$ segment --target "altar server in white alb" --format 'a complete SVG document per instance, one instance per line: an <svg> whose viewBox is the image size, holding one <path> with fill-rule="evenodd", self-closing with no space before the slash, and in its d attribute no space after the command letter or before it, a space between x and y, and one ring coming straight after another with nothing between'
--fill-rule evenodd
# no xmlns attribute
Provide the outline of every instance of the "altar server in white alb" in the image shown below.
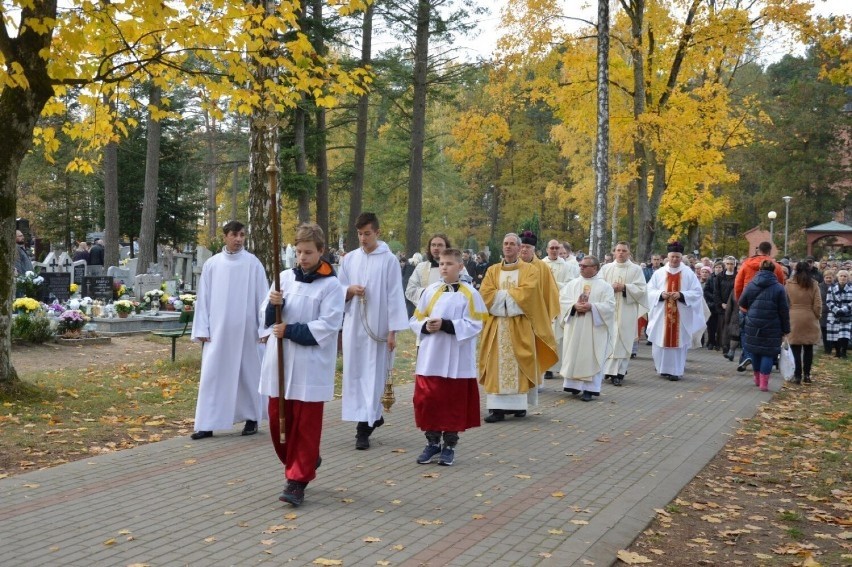
<svg viewBox="0 0 852 567"><path fill-rule="evenodd" d="M613 288L597 274L600 268L599 260L594 256L584 256L579 263L581 274L579 278L574 279L561 291L560 298L564 326L561 374L563 378L563 390L581 396L582 401L587 402L600 395L603 378L603 371L611 344L611 335L614 331L614 318L615 300Z"/></svg>
<svg viewBox="0 0 852 567"><path fill-rule="evenodd" d="M694 336L703 332L705 325L703 292L698 279L691 268L682 264L683 246L676 241L668 245L668 263L655 271L647 285L648 303L650 309L647 333L652 345L652 354L657 372L664 378L674 381L680 380L684 373L688 348L692 345Z"/></svg>
<svg viewBox="0 0 852 567"><path fill-rule="evenodd" d="M225 245L221 253L215 255L204 263L199 283L191 339L202 344L201 372L194 429L192 440L213 437L213 431L231 429L236 422L245 421L243 435L256 434L258 422L264 418L264 403L258 390L261 362L258 331L261 322L260 308L266 297L268 285L264 268L256 257L244 249L245 235L244 225L237 221L229 221L223 228Z"/></svg>
<svg viewBox="0 0 852 567"><path fill-rule="evenodd" d="M566 260L559 256L559 252L563 249L561 243L556 240L549 240L547 247L547 254L542 260L549 268L560 293L571 280L574 276L570 267ZM555 317L553 324L553 331L556 342L558 356L561 358L561 354L563 346L563 330L561 317ZM561 360L557 360L555 364L545 372L544 377L546 379L562 378L559 374L561 366Z"/></svg>
<svg viewBox="0 0 852 567"><path fill-rule="evenodd" d="M612 344L604 373L614 386L621 386L625 377L635 342L638 336L638 319L647 313L647 303L646 282L641 267L630 260L629 243L620 240L613 249L614 261L601 267L601 277L612 286L615 296L615 324L611 338Z"/></svg>
<svg viewBox="0 0 852 567"><path fill-rule="evenodd" d="M346 304L343 328L343 395L342 420L356 422L356 450L367 450L370 446L370 437L374 430L383 424L381 400L388 371L392 367L397 332L409 328L399 262L385 242L379 240L379 221L374 213L365 212L358 216L355 223L360 247L345 255L339 268L339 278L346 291Z"/></svg>
<svg viewBox="0 0 852 567"><path fill-rule="evenodd" d="M324 232L317 224L309 223L298 227L295 242L295 268L280 273L280 293L270 288L268 301L263 306L264 324L259 331L262 337L269 338L261 372L260 393L269 396L268 412L272 443L279 459L284 466L287 485L279 499L294 506L302 505L306 486L315 478L319 462L324 403L333 399L337 352L337 336L343 321L344 293L332 266L320 258L325 248ZM285 424L285 443L280 442L278 363L278 338L283 338L285 394L284 406ZM275 305L282 305L282 324L275 324Z"/></svg>
<svg viewBox="0 0 852 567"><path fill-rule="evenodd" d="M416 310L410 321L410 328L421 340L415 370L414 411L416 426L425 433L427 444L417 463L428 464L438 455L440 465L453 466L459 434L467 429L480 426L479 391L477 381L476 340L488 315L483 299L471 285L459 279L464 266L461 251L451 248L441 251L439 258L440 281L428 286L421 296Z"/></svg>

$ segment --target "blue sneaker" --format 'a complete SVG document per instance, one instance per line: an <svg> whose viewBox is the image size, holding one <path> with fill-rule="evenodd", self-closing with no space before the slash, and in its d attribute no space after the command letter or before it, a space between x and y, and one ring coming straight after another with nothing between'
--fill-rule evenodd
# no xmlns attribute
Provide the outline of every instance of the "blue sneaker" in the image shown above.
<svg viewBox="0 0 852 567"><path fill-rule="evenodd" d="M439 465L446 466L452 466L454 462L454 448L445 445L441 451Z"/></svg>
<svg viewBox="0 0 852 567"><path fill-rule="evenodd" d="M420 456L416 459L418 464L427 464L431 463L433 458L440 453L442 453L440 445L427 444Z"/></svg>

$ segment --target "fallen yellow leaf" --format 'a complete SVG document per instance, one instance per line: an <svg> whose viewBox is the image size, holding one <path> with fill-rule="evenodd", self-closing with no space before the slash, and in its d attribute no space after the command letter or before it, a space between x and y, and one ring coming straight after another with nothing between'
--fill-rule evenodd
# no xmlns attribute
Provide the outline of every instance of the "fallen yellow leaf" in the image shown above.
<svg viewBox="0 0 852 567"><path fill-rule="evenodd" d="M589 523L588 521L582 520L572 520L570 521L572 524L579 525L588 525Z"/></svg>
<svg viewBox="0 0 852 567"><path fill-rule="evenodd" d="M513 476L520 479L531 479L531 477L530 475L522 474L517 474Z"/></svg>
<svg viewBox="0 0 852 567"><path fill-rule="evenodd" d="M380 542L381 540L380 538L369 536L370 537L365 537L363 540L364 542L369 543Z"/></svg>
<svg viewBox="0 0 852 567"><path fill-rule="evenodd" d="M554 535L560 535L564 533L563 530L559 529L552 529L548 530L548 533Z"/></svg>
<svg viewBox="0 0 852 567"><path fill-rule="evenodd" d="M103 545L110 546L115 544L116 543L116 539L115 541L114 537L103 542Z"/></svg>
<svg viewBox="0 0 852 567"><path fill-rule="evenodd" d="M652 560L648 558L637 553L624 550L619 550L617 553L617 559L629 565L643 564L652 563Z"/></svg>
<svg viewBox="0 0 852 567"><path fill-rule="evenodd" d="M551 493L551 497L552 496L556 498L562 498L566 495L563 492L559 491Z"/></svg>
<svg viewBox="0 0 852 567"><path fill-rule="evenodd" d="M216 541L216 538L213 536L211 536L206 538L203 540L207 543L212 543Z"/></svg>
<svg viewBox="0 0 852 567"><path fill-rule="evenodd" d="M261 542L260 543L264 545L271 545L275 543L275 540L273 539L264 539L266 540L261 540Z"/></svg>
<svg viewBox="0 0 852 567"><path fill-rule="evenodd" d="M329 559L323 558L316 558L312 563L317 565L330 566L343 565L343 562L340 560Z"/></svg>

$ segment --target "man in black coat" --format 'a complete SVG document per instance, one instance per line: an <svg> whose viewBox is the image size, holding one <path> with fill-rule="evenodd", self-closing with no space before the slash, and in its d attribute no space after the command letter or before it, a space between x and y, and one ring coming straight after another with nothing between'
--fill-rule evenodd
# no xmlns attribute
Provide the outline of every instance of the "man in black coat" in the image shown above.
<svg viewBox="0 0 852 567"><path fill-rule="evenodd" d="M88 264L91 265L104 266L104 249L103 242L101 239L97 239L89 251L89 260Z"/></svg>

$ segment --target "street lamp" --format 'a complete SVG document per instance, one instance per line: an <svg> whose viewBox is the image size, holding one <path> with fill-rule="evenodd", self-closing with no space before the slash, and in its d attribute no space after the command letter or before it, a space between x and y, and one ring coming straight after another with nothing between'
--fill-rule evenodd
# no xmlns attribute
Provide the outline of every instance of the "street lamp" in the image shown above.
<svg viewBox="0 0 852 567"><path fill-rule="evenodd" d="M788 237L789 210L790 201L793 199L791 196L784 196L783 199L785 203L785 221L784 244L784 257L787 257Z"/></svg>
<svg viewBox="0 0 852 567"><path fill-rule="evenodd" d="M774 243L774 221L777 217L777 213L774 211L769 211L767 215L770 221L770 243Z"/></svg>

